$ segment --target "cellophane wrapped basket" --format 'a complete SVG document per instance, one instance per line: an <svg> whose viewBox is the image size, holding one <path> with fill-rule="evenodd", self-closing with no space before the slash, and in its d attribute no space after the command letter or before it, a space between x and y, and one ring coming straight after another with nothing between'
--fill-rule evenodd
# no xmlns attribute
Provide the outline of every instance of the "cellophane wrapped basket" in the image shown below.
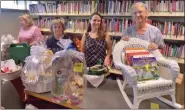
<svg viewBox="0 0 185 110"><path fill-rule="evenodd" d="M52 79L52 72L50 66L51 66L50 64L52 60L53 55L52 51L48 50L43 46L41 45L37 45L39 46L32 46L31 49L31 55L25 58L25 64L23 68L21 76L23 84L25 87L25 89L33 92L42 93L51 91Z"/></svg>
<svg viewBox="0 0 185 110"><path fill-rule="evenodd" d="M10 55L8 51L9 48L12 43L15 43L14 37L11 36L13 35L8 34L7 36L3 35L1 37L1 61L4 61L10 59Z"/></svg>
<svg viewBox="0 0 185 110"><path fill-rule="evenodd" d="M72 50L63 50L63 51L56 52L52 62L52 70L54 74L52 84L52 88L51 92L53 96L54 101L59 102L65 102L71 104L78 104L82 102L84 91L85 83L83 75L87 73L86 65L85 61L84 54L80 52Z"/></svg>

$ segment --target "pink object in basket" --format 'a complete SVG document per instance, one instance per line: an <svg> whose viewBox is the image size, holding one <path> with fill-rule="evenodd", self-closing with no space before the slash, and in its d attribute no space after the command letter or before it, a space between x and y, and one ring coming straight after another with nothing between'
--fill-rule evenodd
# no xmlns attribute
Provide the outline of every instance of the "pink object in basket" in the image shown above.
<svg viewBox="0 0 185 110"><path fill-rule="evenodd" d="M0 74L0 78L4 80L11 80L15 79L20 76L22 68L21 66L17 66L17 69L16 70L11 72L3 73Z"/></svg>

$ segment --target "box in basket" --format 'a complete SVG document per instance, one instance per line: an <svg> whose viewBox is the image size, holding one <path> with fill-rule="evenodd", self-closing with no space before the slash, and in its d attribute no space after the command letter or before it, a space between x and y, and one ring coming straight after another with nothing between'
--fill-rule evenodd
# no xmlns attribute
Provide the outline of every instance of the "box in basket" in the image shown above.
<svg viewBox="0 0 185 110"><path fill-rule="evenodd" d="M128 65L132 65L131 62L131 58L130 60L131 56L136 55L150 54L149 53L146 49L142 48L126 48L125 51L125 58L126 62Z"/></svg>
<svg viewBox="0 0 185 110"><path fill-rule="evenodd" d="M158 79L159 77L159 68L157 64L156 58L151 54L147 54L149 55L133 55L131 58L132 66L136 71L136 72L138 75L138 79L139 81L151 79Z"/></svg>

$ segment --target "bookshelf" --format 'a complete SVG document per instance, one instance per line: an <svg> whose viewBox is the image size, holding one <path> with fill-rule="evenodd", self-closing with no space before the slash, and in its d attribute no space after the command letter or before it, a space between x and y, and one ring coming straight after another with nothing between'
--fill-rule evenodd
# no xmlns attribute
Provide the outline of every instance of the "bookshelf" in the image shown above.
<svg viewBox="0 0 185 110"><path fill-rule="evenodd" d="M31 13L32 17L36 18L37 17L43 16L44 17L61 17L65 16L72 17L78 16L83 17L90 17L90 14L63 14L49 13ZM169 12L158 12L154 13L150 13L149 16L152 17L172 17L170 16L179 17L184 17L184 12L171 12L173 13ZM129 14L122 14L124 15L118 14L100 14L104 17L112 17L110 16L119 17L131 17L131 15Z"/></svg>
<svg viewBox="0 0 185 110"><path fill-rule="evenodd" d="M121 37L122 35L122 33L120 32L108 32L108 33L111 37L113 36L116 37L114 36L118 37ZM183 64L184 64L184 59L182 58L166 57L168 59L172 59L177 61L178 63ZM65 30L65 33L75 34L79 34L83 35L84 33L85 32L75 31L69 30ZM46 33L50 33L50 29L44 28L40 30L42 31L40 32ZM169 38L164 38L164 40L171 40L184 41L184 39L177 39L173 38L175 39Z"/></svg>
<svg viewBox="0 0 185 110"><path fill-rule="evenodd" d="M85 30L84 32L82 31L75 31L68 29L70 30L65 30L65 33L80 34L84 34ZM108 32L108 33L111 37L114 36L121 37L122 35L122 33L120 32ZM184 37L182 36L183 37L179 37L182 39L176 38L164 38L164 40L168 40L177 41L185 41ZM49 28L41 28L41 32L44 33L51 33Z"/></svg>
<svg viewBox="0 0 185 110"><path fill-rule="evenodd" d="M40 27L43 34L49 34L51 33L48 26L52 20L53 19L62 17L67 19L68 23L65 32L70 34L76 36L76 34L81 35L83 34L90 16L90 13L97 11L102 15L105 20L107 27L108 34L113 38L118 38L119 40L121 36L123 31L132 24L131 19L129 12L133 3L140 0L136 0L125 1L115 0L67 0L60 1L58 0L56 1L39 1L39 4L34 4L29 7L30 9L30 13ZM149 17L151 24L157 27L161 30L165 43L168 43L180 45L184 45L185 40L184 39L184 19L184 5L184 1L182 0L174 0L170 1L166 0L155 1L151 1L147 0L149 1L144 1L147 6L150 13L149 12ZM177 60L178 63L184 65L184 55L183 58L179 58L171 57L175 55L169 55L167 54L166 58ZM112 24L117 24L115 23L121 24L117 30L116 30L114 26L109 26ZM80 23L82 23L83 27L78 28ZM44 21L44 25L41 24L41 20ZM171 29L175 27L175 31ZM172 21L171 18L175 18ZM164 19L161 21L159 20ZM158 20L155 19L158 18Z"/></svg>

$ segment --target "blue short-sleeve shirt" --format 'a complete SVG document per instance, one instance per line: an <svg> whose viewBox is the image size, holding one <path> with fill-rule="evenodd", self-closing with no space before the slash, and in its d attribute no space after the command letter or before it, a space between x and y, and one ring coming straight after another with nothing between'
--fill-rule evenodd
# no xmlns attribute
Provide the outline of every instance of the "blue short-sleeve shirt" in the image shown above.
<svg viewBox="0 0 185 110"><path fill-rule="evenodd" d="M164 46L164 40L163 40L161 31L156 27L149 24L147 24L147 29L144 34L137 34L136 31L136 26L134 25L131 26L124 31L122 37L123 38L127 36L132 37L136 37L141 39L144 40L148 41L148 42L157 44L159 47L159 48L163 48Z"/></svg>

